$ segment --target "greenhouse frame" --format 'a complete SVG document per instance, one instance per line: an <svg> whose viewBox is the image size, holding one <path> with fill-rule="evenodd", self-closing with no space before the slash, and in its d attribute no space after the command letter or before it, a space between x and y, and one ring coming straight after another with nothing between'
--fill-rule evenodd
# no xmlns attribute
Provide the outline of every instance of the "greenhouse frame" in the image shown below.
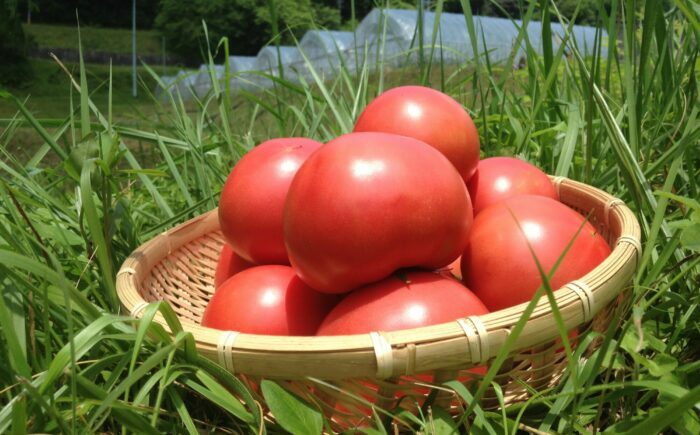
<svg viewBox="0 0 700 435"><path fill-rule="evenodd" d="M358 65L365 65L370 71L379 67L400 67L416 63L420 54L421 41L424 59L431 58L434 63L455 64L462 65L475 60L475 47L479 56L493 63L511 62L514 67L521 67L527 62L528 44L538 56L543 54L542 22L530 21L522 35L523 21L503 18L480 16L472 17L477 41L471 41L465 15L458 13L441 13L436 27L437 13L408 10L375 8L364 18L355 31L309 30L296 46L264 46L256 56L233 56L229 58L231 77L229 81L230 88L248 90L263 89L272 85L272 80L259 73L264 73L279 77L281 67L285 79L295 82L302 78L309 80L312 68L322 80L334 78L342 67L353 73ZM604 30L591 27L574 25L566 27L558 23L551 23L553 49L558 51L570 28L568 45L575 45L584 56L599 48L605 56L607 36ZM185 98L190 97L192 88L200 98L211 90L211 78L207 67L203 64L197 73L180 72L175 78L162 77ZM216 65L216 79L222 80L224 68ZM597 48L596 41L603 43Z"/></svg>

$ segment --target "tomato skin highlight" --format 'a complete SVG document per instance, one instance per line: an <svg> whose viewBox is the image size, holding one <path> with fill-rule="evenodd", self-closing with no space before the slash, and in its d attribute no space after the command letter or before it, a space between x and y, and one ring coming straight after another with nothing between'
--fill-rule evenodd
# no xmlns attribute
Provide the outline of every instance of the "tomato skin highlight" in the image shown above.
<svg viewBox="0 0 700 435"><path fill-rule="evenodd" d="M255 266L255 264L249 262L238 256L228 244L224 243L222 247L214 277L214 285L215 289L219 288L226 280L241 271Z"/></svg>
<svg viewBox="0 0 700 435"><path fill-rule="evenodd" d="M290 187L284 213L284 235L290 262L302 280L320 292L342 293L386 277L399 268L418 266L428 269L436 269L446 265L458 257L466 245L470 226L473 219L471 204L466 188L458 173L445 157L428 145L412 138L381 133L351 133L332 140L310 157L299 170Z"/></svg>
<svg viewBox="0 0 700 435"><path fill-rule="evenodd" d="M606 242L589 222L584 222L584 217L565 205L550 198L534 195L521 195L497 203L483 210L475 219L470 236L470 241L462 256L462 280L484 303L492 312L529 301L542 283L538 270L527 243L531 245L545 273L549 274L557 261L581 227L580 231L550 280L551 289L556 290L572 280L579 279L600 264L612 252Z"/></svg>
<svg viewBox="0 0 700 435"><path fill-rule="evenodd" d="M467 111L453 98L439 91L424 86L402 86L385 91L369 103L359 117L354 128L353 132L386 132L416 138L434 147L447 157L459 172L465 182L470 179L476 169L479 160L480 146L478 131Z"/></svg>
<svg viewBox="0 0 700 435"><path fill-rule="evenodd" d="M392 331L450 322L466 316L486 314L488 310L484 305L472 292L457 281L431 272L415 270L410 270L358 289L348 294L326 317L318 330L317 335L343 335L367 333L374 331Z"/></svg>
<svg viewBox="0 0 700 435"><path fill-rule="evenodd" d="M292 180L298 169L309 155L321 147L322 143L306 138L278 138L261 143L251 150L234 166L225 183L222 191L218 210L221 229L227 241L238 255L248 262L259 264L289 264L284 242L282 219L285 199Z"/></svg>
<svg viewBox="0 0 700 435"><path fill-rule="evenodd" d="M314 335L320 323L339 299L335 296L317 292L306 285L297 277L291 267L280 265L266 265L249 268L238 273L224 282L213 295L202 317L202 326L223 330L232 330L250 334L302 336Z"/></svg>
<svg viewBox="0 0 700 435"><path fill-rule="evenodd" d="M467 184L474 210L475 216L484 209L495 203L518 195L527 194L539 195L558 200L557 192L546 173L528 162L513 157L493 157L481 160L474 175Z"/></svg>

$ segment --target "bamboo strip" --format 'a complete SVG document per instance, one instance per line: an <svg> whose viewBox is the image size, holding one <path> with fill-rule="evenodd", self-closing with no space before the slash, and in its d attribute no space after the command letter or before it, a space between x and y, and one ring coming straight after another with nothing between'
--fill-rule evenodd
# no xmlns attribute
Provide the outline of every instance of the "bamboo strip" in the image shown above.
<svg viewBox="0 0 700 435"><path fill-rule="evenodd" d="M390 385L407 394L415 392L416 384L410 381L393 382L413 374L435 373L443 377L445 373L478 378L464 370L486 364L495 357L524 311L525 304L465 320L407 330L335 337L287 337L263 336L240 333L229 334L200 326L199 321L213 290L213 276L223 239L219 230L217 210L212 210L159 235L137 249L123 264L117 276L117 289L124 311L138 318L149 301L167 300L180 318L184 329L192 333L200 353L239 375L294 380L313 388L307 377L331 380L347 380L391 378ZM596 188L561 177L552 177L561 201L586 216L611 245L612 254L591 272L555 292L555 299L567 328L583 330L590 327L599 330L607 326L615 309L622 309L627 301L620 295L627 287L636 268L641 249L639 224L630 209L620 200ZM521 400L529 395L527 385L534 389L554 385L566 365L557 330L548 299L541 298L497 377L508 401ZM168 327L161 315L157 314L154 321ZM339 398L327 391L329 397Z"/></svg>

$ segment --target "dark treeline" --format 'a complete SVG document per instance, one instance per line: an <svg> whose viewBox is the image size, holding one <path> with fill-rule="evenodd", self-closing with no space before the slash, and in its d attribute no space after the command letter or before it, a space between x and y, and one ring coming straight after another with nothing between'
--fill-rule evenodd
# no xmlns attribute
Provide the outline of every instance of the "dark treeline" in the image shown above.
<svg viewBox="0 0 700 435"><path fill-rule="evenodd" d="M76 11L78 11L81 25L102 27L129 28L132 24L132 0L18 0L18 11L24 22L72 25L76 25ZM137 27L141 29L151 29L157 14L160 0L136 0Z"/></svg>
<svg viewBox="0 0 700 435"><path fill-rule="evenodd" d="M317 28L350 30L374 8L388 4L393 8L424 8L431 11L438 3L434 0L302 0L136 0L136 24L138 29L156 29L163 35L170 54L193 66L205 59L207 43L201 21L207 22L210 48L225 36L230 42L230 52L241 55L255 55L263 45L273 42L292 44L300 39L307 30ZM19 22L76 25L76 10L82 26L128 28L132 26L132 0L0 0L0 26L0 52L4 57L16 59L15 66L25 65L5 73L16 78L26 77L26 62L19 61L27 51L27 42ZM531 3L527 0L471 0L472 13L483 15L519 18ZM578 24L596 24L601 14L597 0L559 0L556 5L565 17L575 17ZM461 0L445 0L444 12L462 12ZM540 17L538 9L534 17ZM217 60L222 59L219 52Z"/></svg>
<svg viewBox="0 0 700 435"><path fill-rule="evenodd" d="M81 24L89 26L124 28L131 27L132 1L128 0L17 0L19 15L27 22L74 25L76 21L76 11L79 12ZM341 23L349 23L354 9L356 18L360 21L372 8L386 4L384 0L313 0L309 2L313 7L336 9ZM472 0L472 13L493 16L510 16L518 19L522 10L527 8L528 4L527 0ZM137 27L141 29L149 29L155 26L157 16L161 7L162 0L136 0ZM593 8L594 0L563 0L556 3L564 15L572 16L577 4L581 4L577 21L583 23L591 23L598 12ZM227 6L232 9L246 9L254 5L267 8L268 0L227 0ZM421 4L420 0L395 0L390 3L392 7L403 8L415 7ZM444 5L445 12L462 12L461 0L445 0ZM434 8L436 0L423 0L422 4L427 8ZM280 3L287 3L283 0L275 0ZM185 4L191 2L183 0Z"/></svg>

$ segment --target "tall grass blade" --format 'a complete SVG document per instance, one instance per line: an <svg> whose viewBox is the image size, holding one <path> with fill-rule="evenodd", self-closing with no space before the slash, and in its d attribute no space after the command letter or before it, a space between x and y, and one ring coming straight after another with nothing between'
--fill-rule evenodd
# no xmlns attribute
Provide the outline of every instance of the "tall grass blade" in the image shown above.
<svg viewBox="0 0 700 435"><path fill-rule="evenodd" d="M81 35L78 15L76 10L76 20L78 23L78 41L80 85L80 108L81 130L81 140L84 140L91 133L90 116L90 110L88 102L89 95L85 65L83 59Z"/></svg>
<svg viewBox="0 0 700 435"><path fill-rule="evenodd" d="M697 386L684 395L675 400L657 412L635 426L629 429L627 433L633 434L660 433L665 429L680 419L683 414L700 402L700 386Z"/></svg>

